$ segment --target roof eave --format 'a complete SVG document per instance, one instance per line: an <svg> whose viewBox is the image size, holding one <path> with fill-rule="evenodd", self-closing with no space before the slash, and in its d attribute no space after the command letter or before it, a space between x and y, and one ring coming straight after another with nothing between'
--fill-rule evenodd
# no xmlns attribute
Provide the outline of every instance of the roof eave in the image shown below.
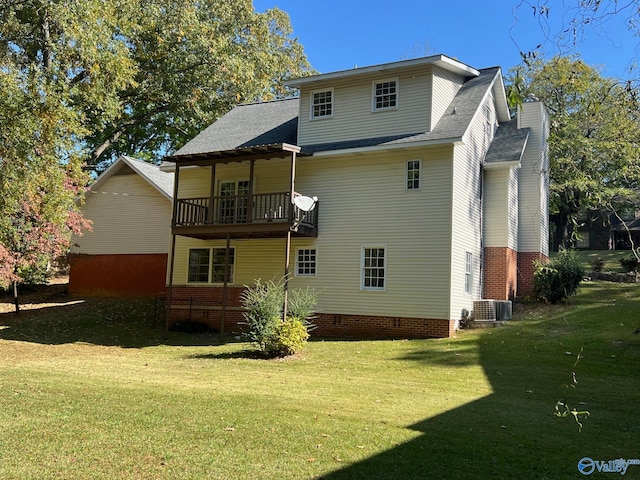
<svg viewBox="0 0 640 480"><path fill-rule="evenodd" d="M328 73L288 80L283 83L288 87L298 88L304 85L322 81L327 81L374 73L381 73L404 68L431 64L452 72L469 77L476 77L480 75L479 71L472 67L447 56L443 55L433 55L433 56L376 65Z"/></svg>

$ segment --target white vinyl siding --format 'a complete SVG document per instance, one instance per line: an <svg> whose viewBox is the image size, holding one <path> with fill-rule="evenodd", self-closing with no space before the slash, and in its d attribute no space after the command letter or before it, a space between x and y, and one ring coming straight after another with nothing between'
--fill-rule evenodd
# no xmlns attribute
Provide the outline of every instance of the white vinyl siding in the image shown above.
<svg viewBox="0 0 640 480"><path fill-rule="evenodd" d="M518 250L518 206L517 202L518 188L518 170L513 168L488 170L484 172L484 247L508 247L516 251Z"/></svg>
<svg viewBox="0 0 640 480"><path fill-rule="evenodd" d="M400 108L392 109L377 113L372 111L372 82L385 80L377 75L352 78L326 84L301 89L300 98L300 111L304 112L299 119L299 128L298 145L307 145L343 141L428 131L431 126L429 117L432 87L431 66L422 66L397 76L400 93L398 100ZM311 111L311 92L324 89L322 88L334 88L334 106L333 119L329 121L313 121L307 113Z"/></svg>
<svg viewBox="0 0 640 480"><path fill-rule="evenodd" d="M452 72L439 68L433 67L433 90L434 94L432 95L433 103L431 107L430 126L431 130L445 114L451 114L454 106L451 103L463 84L464 78Z"/></svg>
<svg viewBox="0 0 640 480"><path fill-rule="evenodd" d="M545 152L546 140L548 133L548 117L542 102L523 103L520 109L518 127L528 127L532 129L523 155L519 183L519 210L520 226L519 251L548 254L548 170L549 160L547 155L541 158L541 152Z"/></svg>
<svg viewBox="0 0 640 480"><path fill-rule="evenodd" d="M464 143L455 147L452 191L453 201L451 213L452 217L452 250L451 279L452 285L465 285L465 252L471 252L474 258L482 258L483 212L482 162L488 146L486 140L486 108L495 109L492 97L488 96L485 102L478 110L464 139ZM460 318L462 309L472 310L472 300L482 297L482 278L480 270L480 262L474 262L473 283L470 294L465 294L463 288L453 288L450 307L451 318Z"/></svg>
<svg viewBox="0 0 640 480"><path fill-rule="evenodd" d="M167 253L170 241L171 201L136 173L129 174L116 174L106 180L97 191L90 193L82 207L83 216L93 222L91 230L78 237L74 237L73 253L90 254L138 254Z"/></svg>

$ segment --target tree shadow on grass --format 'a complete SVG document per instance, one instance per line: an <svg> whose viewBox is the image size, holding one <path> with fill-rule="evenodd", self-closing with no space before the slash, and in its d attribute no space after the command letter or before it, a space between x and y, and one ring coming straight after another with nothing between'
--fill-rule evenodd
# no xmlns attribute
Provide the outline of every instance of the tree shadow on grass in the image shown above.
<svg viewBox="0 0 640 480"><path fill-rule="evenodd" d="M588 457L598 460L638 458L637 446L640 441L640 429L628 423L633 407L621 404L633 399L618 397L617 392L594 386L605 379L593 376L607 361L616 362L606 342L593 344L587 357L578 366L578 376L582 382L575 390L569 389L575 358L584 339L579 327L561 339L555 338L545 341L538 324L528 328L519 320L502 328L472 333L456 343L458 349L439 351L428 346L403 358L421 365L430 366L471 362L482 367L493 392L463 405L454 405L446 412L404 427L419 434L413 439L344 467L317 477L324 480L373 479L567 479L585 478L577 469L580 458ZM568 390L570 407L592 410L582 429L572 417L559 418L554 415L555 405ZM608 305L594 305L595 315L615 320ZM625 372L617 371L616 376L635 382L638 377L627 361ZM627 475L640 475L640 467L630 466ZM464 381L465 369L461 369L458 381ZM593 382L594 388L589 389L588 382ZM580 400L585 400L585 406L580 407Z"/></svg>
<svg viewBox="0 0 640 480"><path fill-rule="evenodd" d="M221 336L213 334L191 334L180 332L170 332L168 339L165 330L165 313L161 304L154 298L124 298L82 297L69 295L58 285L41 287L33 292L25 293L21 298L21 308L19 314L14 313L12 297L0 297L0 339L30 342L50 345L65 344L79 342L107 346L116 346L124 348L141 348L164 344L197 346L219 344Z"/></svg>

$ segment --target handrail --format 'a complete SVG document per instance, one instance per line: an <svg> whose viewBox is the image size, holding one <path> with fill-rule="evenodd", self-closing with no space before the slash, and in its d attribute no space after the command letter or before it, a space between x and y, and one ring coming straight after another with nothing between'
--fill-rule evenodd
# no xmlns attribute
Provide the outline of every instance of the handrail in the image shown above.
<svg viewBox="0 0 640 480"><path fill-rule="evenodd" d="M185 198L176 200L176 210L173 226L197 226L275 222L305 225L317 228L317 208L309 212L304 212L290 202L290 195L287 191L277 193L207 197ZM251 206L249 202L250 197L252 201Z"/></svg>

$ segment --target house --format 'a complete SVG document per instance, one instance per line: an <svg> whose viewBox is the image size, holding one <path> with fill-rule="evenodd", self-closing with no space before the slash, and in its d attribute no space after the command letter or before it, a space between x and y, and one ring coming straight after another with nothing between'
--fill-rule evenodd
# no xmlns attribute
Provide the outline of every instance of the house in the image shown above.
<svg viewBox="0 0 640 480"><path fill-rule="evenodd" d="M295 79L285 84L299 91L299 98L237 106L165 160L175 165L176 185L168 279L171 304L169 322L191 319L224 331L237 331L241 319L240 294L257 279L288 278L288 287L314 287L318 293L317 335L398 338L451 336L463 315L480 299L511 299L532 289L533 260L548 259L548 116L541 102L524 102L516 118L511 120L500 68L475 69L443 54L427 57ZM317 197L317 205L309 211L309 199Z"/></svg>
<svg viewBox="0 0 640 480"><path fill-rule="evenodd" d="M637 205L632 204L616 213L607 210L593 211L579 222L578 237L573 246L578 249L595 250L629 250L640 245L640 210Z"/></svg>
<svg viewBox="0 0 640 480"><path fill-rule="evenodd" d="M168 249L170 242L170 224L172 208L174 174L161 171L157 166L128 157L122 156L99 176L87 191L82 209L83 216L92 221L92 230L79 237L74 238L70 263L69 288L70 293L112 296L150 296L166 291L166 276Z"/></svg>

